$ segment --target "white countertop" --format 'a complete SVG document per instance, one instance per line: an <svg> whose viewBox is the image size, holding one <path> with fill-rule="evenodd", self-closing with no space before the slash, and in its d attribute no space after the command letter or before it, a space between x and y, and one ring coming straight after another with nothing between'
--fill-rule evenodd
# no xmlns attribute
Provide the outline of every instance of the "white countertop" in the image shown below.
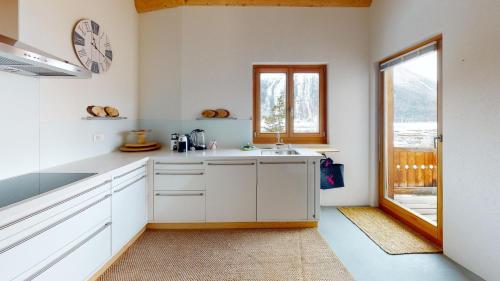
<svg viewBox="0 0 500 281"><path fill-rule="evenodd" d="M61 165L39 171L42 173L89 173L93 173L102 174L110 172L124 166L137 162L146 161L149 159L150 155L144 153L134 154L130 154L118 152L114 152L106 154Z"/></svg>
<svg viewBox="0 0 500 281"><path fill-rule="evenodd" d="M89 173L96 173L100 174L107 173L119 168L136 162L148 160L149 158L168 159L174 161L180 161L192 159L217 159L250 158L256 159L267 158L300 158L309 157L320 158L322 155L310 149L300 148L294 148L300 155L285 155L281 156L271 155L261 155L261 150L244 151L237 149L221 149L215 150L193 151L182 153L163 149L149 152L137 152L131 153L119 152L115 152L62 165L40 171L41 172L69 172L78 173L82 172Z"/></svg>
<svg viewBox="0 0 500 281"><path fill-rule="evenodd" d="M5 207L0 209L1 213L2 212L15 206L19 206L38 198L63 190L77 183L95 178L114 171L128 165L135 165L153 158L171 161L188 161L192 159L214 160L219 159L240 159L244 158L257 159L274 159L272 160L282 159L321 158L323 156L311 149L301 148L294 148L300 155L261 155L261 150L244 151L237 149L225 149L198 151L192 151L180 153L163 149L158 151L130 153L118 152L114 152L57 166L37 171L41 173L97 173L94 175L69 185L61 187Z"/></svg>
<svg viewBox="0 0 500 281"><path fill-rule="evenodd" d="M187 160L195 158L198 159L216 159L225 158L223 159L232 158L245 158L247 157L255 159L268 158L272 157L273 158L279 157L286 158L318 157L322 155L310 149L300 148L292 148L300 154L296 155L261 155L261 149L247 151L243 151L239 149L224 149L212 150L194 151L190 151L185 153L181 153L173 151L159 151L151 155L151 157L160 158L168 158L174 160Z"/></svg>

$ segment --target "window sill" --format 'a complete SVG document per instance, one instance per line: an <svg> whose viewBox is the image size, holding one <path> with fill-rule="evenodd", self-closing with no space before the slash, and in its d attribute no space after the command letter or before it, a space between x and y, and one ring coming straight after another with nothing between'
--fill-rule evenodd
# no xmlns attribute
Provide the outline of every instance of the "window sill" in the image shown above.
<svg viewBox="0 0 500 281"><path fill-rule="evenodd" d="M340 150L331 146L328 144L290 144L292 145L292 149L295 148L304 148L309 149L315 151L319 153L333 153L340 152ZM270 143L266 144L255 144L257 148L263 149L267 149L274 148L276 144L274 143ZM284 145L287 147L288 143Z"/></svg>

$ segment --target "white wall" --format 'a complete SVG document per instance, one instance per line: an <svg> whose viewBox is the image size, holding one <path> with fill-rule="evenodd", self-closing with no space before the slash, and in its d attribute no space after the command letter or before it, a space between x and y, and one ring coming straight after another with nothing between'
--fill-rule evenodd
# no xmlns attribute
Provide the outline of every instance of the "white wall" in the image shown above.
<svg viewBox="0 0 500 281"><path fill-rule="evenodd" d="M139 16L139 21L140 69L139 73L140 93L140 101L139 105L140 115L141 119L158 119L179 120L181 115L181 79L182 29L181 31L182 15L180 9L165 9L160 12L143 14Z"/></svg>
<svg viewBox="0 0 500 281"><path fill-rule="evenodd" d="M500 260L498 256L500 252L500 190L498 180L500 157L500 52L500 2L492 0L418 0L376 0L371 9L371 60L373 64L385 57L416 43L439 33L443 33L443 74L444 170L444 214L444 253L450 257L487 280L498 280L500 273ZM371 101L372 117L376 116L376 102L374 98L376 94L376 74L374 70L372 76ZM371 138L373 175L376 166L375 156L376 124L372 122ZM376 184L373 180L370 185L375 188Z"/></svg>
<svg viewBox="0 0 500 281"><path fill-rule="evenodd" d="M138 19L133 0L87 1L85 6L78 0L19 0L19 8L18 25L10 30L19 30L16 36L22 41L44 51L78 64L78 60L73 51L71 38L73 26L80 18L91 18L100 23L110 35L114 52L114 63L106 74L96 75L87 80L52 78L32 78L0 72L0 103L4 109L0 113L0 179L31 172L52 166L110 152L122 143L122 132L137 126L138 82ZM80 119L87 115L86 106L92 104L117 106L123 115L130 118L125 121L84 121ZM105 135L105 141L93 145L92 134L101 133ZM10 4L18 2L9 0ZM2 32L7 30L3 25ZM16 19L8 22L15 23ZM12 12L17 9L13 6Z"/></svg>
<svg viewBox="0 0 500 281"><path fill-rule="evenodd" d="M342 151L335 158L346 165L346 188L322 192L322 205L361 205L369 203L368 172L368 87L369 83L368 68L368 10L363 8L320 8L236 7L185 7L140 14L141 92L141 104L140 115L144 125L160 130L170 127L180 127L172 124L172 120L190 121L190 126L202 126L209 131L218 131L217 140L240 136L232 143L241 145L243 140L251 141L252 92L252 63L328 63L328 105L329 137L331 145ZM236 116L247 120L223 123L191 123L203 109L226 107ZM222 134L226 125L227 136Z"/></svg>
<svg viewBox="0 0 500 281"><path fill-rule="evenodd" d="M0 112L0 180L6 178L38 170L39 164L39 79L29 78L23 76L0 72L0 103L3 109Z"/></svg>
<svg viewBox="0 0 500 281"><path fill-rule="evenodd" d="M43 168L97 155L113 151L122 141L122 131L134 128L137 122L138 84L138 19L133 0L111 0L105 1L93 0L84 2L75 0L19 0L19 39L24 42L42 50L68 60L73 63L79 64L72 45L72 30L77 21L83 18L89 18L98 22L109 33L114 53L114 59L110 70L104 74L96 75L87 80L63 79L40 79L40 166ZM80 119L87 115L86 108L90 104L103 105L113 105L120 109L122 115L129 117L128 121L84 121ZM105 134L105 141L94 145L91 136L96 133ZM17 82L13 79L12 84Z"/></svg>

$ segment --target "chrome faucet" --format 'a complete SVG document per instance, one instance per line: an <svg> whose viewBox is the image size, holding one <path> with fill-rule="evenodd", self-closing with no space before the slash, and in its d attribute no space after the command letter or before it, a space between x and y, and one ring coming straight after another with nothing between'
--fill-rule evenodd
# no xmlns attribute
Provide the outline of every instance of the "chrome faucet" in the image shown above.
<svg viewBox="0 0 500 281"><path fill-rule="evenodd" d="M285 144L281 138L279 131L277 134L276 132L276 141L277 141L275 145L276 147L276 149L283 149L285 146Z"/></svg>

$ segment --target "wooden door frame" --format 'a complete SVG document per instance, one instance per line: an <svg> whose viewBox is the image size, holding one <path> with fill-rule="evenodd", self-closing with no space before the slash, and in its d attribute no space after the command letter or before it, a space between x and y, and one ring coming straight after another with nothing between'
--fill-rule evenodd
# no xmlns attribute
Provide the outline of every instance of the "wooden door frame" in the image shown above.
<svg viewBox="0 0 500 281"><path fill-rule="evenodd" d="M442 213L443 207L442 154L443 143L438 141L437 149L438 161L437 200L437 227L415 214L388 199L384 195L384 185L385 179L384 174L385 156L384 158L385 146L385 112L384 73L378 69L379 85L378 124L379 128L378 145L379 152L378 159L378 179L379 201L379 208L393 216L434 242L440 245L443 243L443 217ZM437 83L437 124L438 135L442 135L442 54L442 35L440 34L422 42L405 49L380 61L378 65L382 64L410 52L425 46L433 42L437 42L437 58L438 62Z"/></svg>

